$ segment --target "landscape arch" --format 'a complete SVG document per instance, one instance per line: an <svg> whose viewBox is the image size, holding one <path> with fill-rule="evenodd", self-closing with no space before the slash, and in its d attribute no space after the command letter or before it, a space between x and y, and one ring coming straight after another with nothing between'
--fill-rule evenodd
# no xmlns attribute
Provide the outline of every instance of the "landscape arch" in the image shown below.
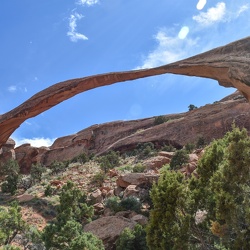
<svg viewBox="0 0 250 250"><path fill-rule="evenodd" d="M24 121L41 113L66 100L78 94L91 89L116 83L169 73L190 76L194 76L215 79L221 86L228 87L232 87L237 88L250 102L250 36L224 46L213 49L209 51L183 60L158 67L147 69L108 73L69 80L55 84L39 92L27 100L17 107L6 113L0 115L0 148L4 145L10 136Z"/></svg>

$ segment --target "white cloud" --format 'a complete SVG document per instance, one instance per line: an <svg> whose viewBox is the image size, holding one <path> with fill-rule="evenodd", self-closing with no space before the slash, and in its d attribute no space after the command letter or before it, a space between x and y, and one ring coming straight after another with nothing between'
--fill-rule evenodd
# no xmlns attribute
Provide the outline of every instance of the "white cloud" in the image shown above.
<svg viewBox="0 0 250 250"><path fill-rule="evenodd" d="M88 38L84 35L80 33L79 34L76 30L77 26L77 20L81 20L83 16L77 13L74 13L73 15L72 13L69 19L69 32L68 30L67 35L71 38L69 39L73 42L77 42L79 40L88 40Z"/></svg>
<svg viewBox="0 0 250 250"><path fill-rule="evenodd" d="M247 4L240 6L239 10L236 12L236 17L240 16L241 14L242 13L248 10L249 9L249 5Z"/></svg>
<svg viewBox="0 0 250 250"><path fill-rule="evenodd" d="M242 13L247 11L248 9L249 11L249 5L247 4L241 6L237 9L235 5L229 9L226 8L226 4L223 2L219 2L216 6L208 9L207 12L201 12L199 15L193 16L193 20L204 26L208 26L213 24L217 22L229 22L239 17Z"/></svg>
<svg viewBox="0 0 250 250"><path fill-rule="evenodd" d="M226 4L223 2L218 2L216 6L208 9L207 12L201 12L199 15L193 16L193 20L194 20L203 25L207 26L213 24L217 22L224 21L225 16L226 12Z"/></svg>
<svg viewBox="0 0 250 250"><path fill-rule="evenodd" d="M12 85L8 87L8 91L12 93L16 92L17 90L17 86L13 85Z"/></svg>
<svg viewBox="0 0 250 250"><path fill-rule="evenodd" d="M136 68L138 69L143 68L150 68L162 65L176 61L177 61L191 55L193 50L195 49L193 49L196 44L196 40L190 39L180 39L177 34L177 36L169 36L166 31L161 30L156 34L155 38L158 44L157 48L153 51L149 53L147 57L145 58L143 63L142 66Z"/></svg>
<svg viewBox="0 0 250 250"><path fill-rule="evenodd" d="M83 5L91 6L95 4L99 3L99 0L79 0L78 3L78 4Z"/></svg>
<svg viewBox="0 0 250 250"><path fill-rule="evenodd" d="M196 7L198 10L202 10L206 4L207 1L205 0L199 0Z"/></svg>
<svg viewBox="0 0 250 250"><path fill-rule="evenodd" d="M28 143L32 145L30 146L39 147L45 146L47 147L51 146L55 140L56 139L46 138L40 137L42 138L30 138L32 139L24 138L21 139L17 138L13 138L16 143L16 146L19 146L23 144Z"/></svg>

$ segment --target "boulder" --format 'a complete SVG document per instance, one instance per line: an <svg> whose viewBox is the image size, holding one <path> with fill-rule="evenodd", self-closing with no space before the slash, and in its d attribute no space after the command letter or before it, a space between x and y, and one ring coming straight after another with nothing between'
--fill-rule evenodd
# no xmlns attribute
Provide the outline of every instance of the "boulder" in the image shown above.
<svg viewBox="0 0 250 250"><path fill-rule="evenodd" d="M185 176L190 177L192 173L196 170L197 164L193 162L189 163L188 163L184 165L183 165L179 171L185 175Z"/></svg>
<svg viewBox="0 0 250 250"><path fill-rule="evenodd" d="M130 219L137 214L135 211L128 210L126 211L120 211L115 214L115 216L124 217Z"/></svg>
<svg viewBox="0 0 250 250"><path fill-rule="evenodd" d="M35 198L35 196L28 194L23 194L21 195L20 195L16 197L18 201L18 202L22 203L23 202L27 202Z"/></svg>
<svg viewBox="0 0 250 250"><path fill-rule="evenodd" d="M6 142L7 143L3 144L2 149L2 153L7 152L5 151L9 151L15 148L15 141L13 139L9 138Z"/></svg>
<svg viewBox="0 0 250 250"><path fill-rule="evenodd" d="M118 176L118 174L117 170L113 169L110 169L108 173L109 177L112 177L110 178L117 176Z"/></svg>
<svg viewBox="0 0 250 250"><path fill-rule="evenodd" d="M102 203L97 203L93 205L94 209L95 215L101 215L103 213L104 209L104 204Z"/></svg>
<svg viewBox="0 0 250 250"><path fill-rule="evenodd" d="M198 155L196 154L189 154L189 158L188 162L190 163L194 162L197 163L199 159Z"/></svg>
<svg viewBox="0 0 250 250"><path fill-rule="evenodd" d="M133 229L136 224L136 222L130 219L122 217L116 216L108 216L106 217L102 217L98 219L91 222L84 226L84 231L86 232L90 232L97 236L97 237L103 241L105 248L105 249L114 250L115 248L115 242L121 233L125 228L128 228Z"/></svg>
<svg viewBox="0 0 250 250"><path fill-rule="evenodd" d="M16 159L20 167L20 170L22 174L29 174L32 164L36 164L41 162L42 155L49 149L45 147L41 147L41 148L31 146L29 143L27 143L15 148Z"/></svg>
<svg viewBox="0 0 250 250"><path fill-rule="evenodd" d="M160 169L163 165L168 164L170 163L171 159L169 157L161 156L155 156L157 157L153 157L143 162L143 163L147 168L147 170L156 170Z"/></svg>
<svg viewBox="0 0 250 250"><path fill-rule="evenodd" d="M3 144L2 148L0 150L0 165L3 164L7 163L8 161L12 159L14 160L16 159L16 155L14 149L15 145L15 141L13 139L9 138L5 144Z"/></svg>
<svg viewBox="0 0 250 250"><path fill-rule="evenodd" d="M99 203L101 203L103 200L102 191L100 189L96 189L96 190L89 194L89 200L90 200L92 204Z"/></svg>
<svg viewBox="0 0 250 250"><path fill-rule="evenodd" d="M171 159L175 153L176 152L174 152L161 151L157 154L160 156L166 157Z"/></svg>
<svg viewBox="0 0 250 250"><path fill-rule="evenodd" d="M197 164L193 162L189 163L186 165L186 175L189 176L192 174L197 167Z"/></svg>
<svg viewBox="0 0 250 250"><path fill-rule="evenodd" d="M143 226L145 226L148 222L148 218L145 216L141 214L136 214L138 215L135 215L130 219Z"/></svg>
<svg viewBox="0 0 250 250"><path fill-rule="evenodd" d="M16 159L16 155L14 149L10 149L9 151L4 151L4 152L0 154L0 165L5 164L10 160L12 160L10 159L14 160Z"/></svg>
<svg viewBox="0 0 250 250"><path fill-rule="evenodd" d="M147 184L151 184L151 185L158 180L159 176L159 174L145 173L127 173L129 174L124 174L119 176L116 182L117 186L119 186L125 188L129 186L130 185L136 185Z"/></svg>
<svg viewBox="0 0 250 250"><path fill-rule="evenodd" d="M119 195L123 194L124 190L125 189L120 186L117 186L114 190L114 195L117 196L121 196Z"/></svg>
<svg viewBox="0 0 250 250"><path fill-rule="evenodd" d="M130 197L128 196L133 196L139 198L139 190L136 185L131 185L127 186L127 187L124 192L123 198Z"/></svg>

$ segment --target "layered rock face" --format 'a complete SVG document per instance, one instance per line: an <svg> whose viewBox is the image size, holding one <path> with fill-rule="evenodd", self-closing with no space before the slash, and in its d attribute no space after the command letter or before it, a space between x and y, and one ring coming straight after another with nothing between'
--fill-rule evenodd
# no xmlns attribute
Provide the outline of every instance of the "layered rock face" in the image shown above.
<svg viewBox="0 0 250 250"><path fill-rule="evenodd" d="M182 147L188 143L196 143L201 136L207 143L214 139L221 138L226 132L230 130L233 121L240 127L244 127L250 132L250 113L249 104L245 98L238 92L227 97L220 101L213 104L209 104L194 110L183 113L165 116L168 121L158 125L154 125L155 117L140 120L128 121L118 121L92 126L72 135L67 136L57 139L50 148L35 148L25 144L15 149L16 158L19 162L23 173L28 173L32 163L40 162L47 166L54 161L60 161L69 160L78 155L84 152L98 154L102 154L110 150L117 150L121 152L126 152L134 149L138 143L153 142L157 148L165 144L170 144L178 148Z"/></svg>
<svg viewBox="0 0 250 250"><path fill-rule="evenodd" d="M0 150L0 167L2 163L3 164L4 164L11 159L15 160L16 158L15 149L14 151L15 145L15 141L13 139L9 138L5 144L4 144Z"/></svg>
<svg viewBox="0 0 250 250"><path fill-rule="evenodd" d="M248 100L250 100L250 37L226 45L175 63L173 63L159 67L147 69L123 72L119 72L103 74L70 80L56 84L38 93L16 108L0 116L0 149L15 130L27 119L35 116L47 110L63 101L72 97L77 94L91 89L116 83L151 76L169 73L191 76L196 76L214 79L218 81L220 85L227 87L234 87L241 91Z"/></svg>

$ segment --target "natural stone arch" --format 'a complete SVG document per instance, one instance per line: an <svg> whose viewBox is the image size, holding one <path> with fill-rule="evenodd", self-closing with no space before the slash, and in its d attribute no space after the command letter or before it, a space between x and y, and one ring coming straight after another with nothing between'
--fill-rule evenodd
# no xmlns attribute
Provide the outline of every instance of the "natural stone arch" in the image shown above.
<svg viewBox="0 0 250 250"><path fill-rule="evenodd" d="M0 149L14 131L26 120L37 115L74 96L85 91L99 87L113 84L119 82L133 80L146 77L159 75L168 73L209 78L217 80L219 84L225 87L232 87L236 88L243 93L246 98L250 101L250 36L243 39L192 57L180 61L155 68L121 72L108 73L69 80L55 84L47 88L36 94L16 108L4 114L0 115Z"/></svg>

